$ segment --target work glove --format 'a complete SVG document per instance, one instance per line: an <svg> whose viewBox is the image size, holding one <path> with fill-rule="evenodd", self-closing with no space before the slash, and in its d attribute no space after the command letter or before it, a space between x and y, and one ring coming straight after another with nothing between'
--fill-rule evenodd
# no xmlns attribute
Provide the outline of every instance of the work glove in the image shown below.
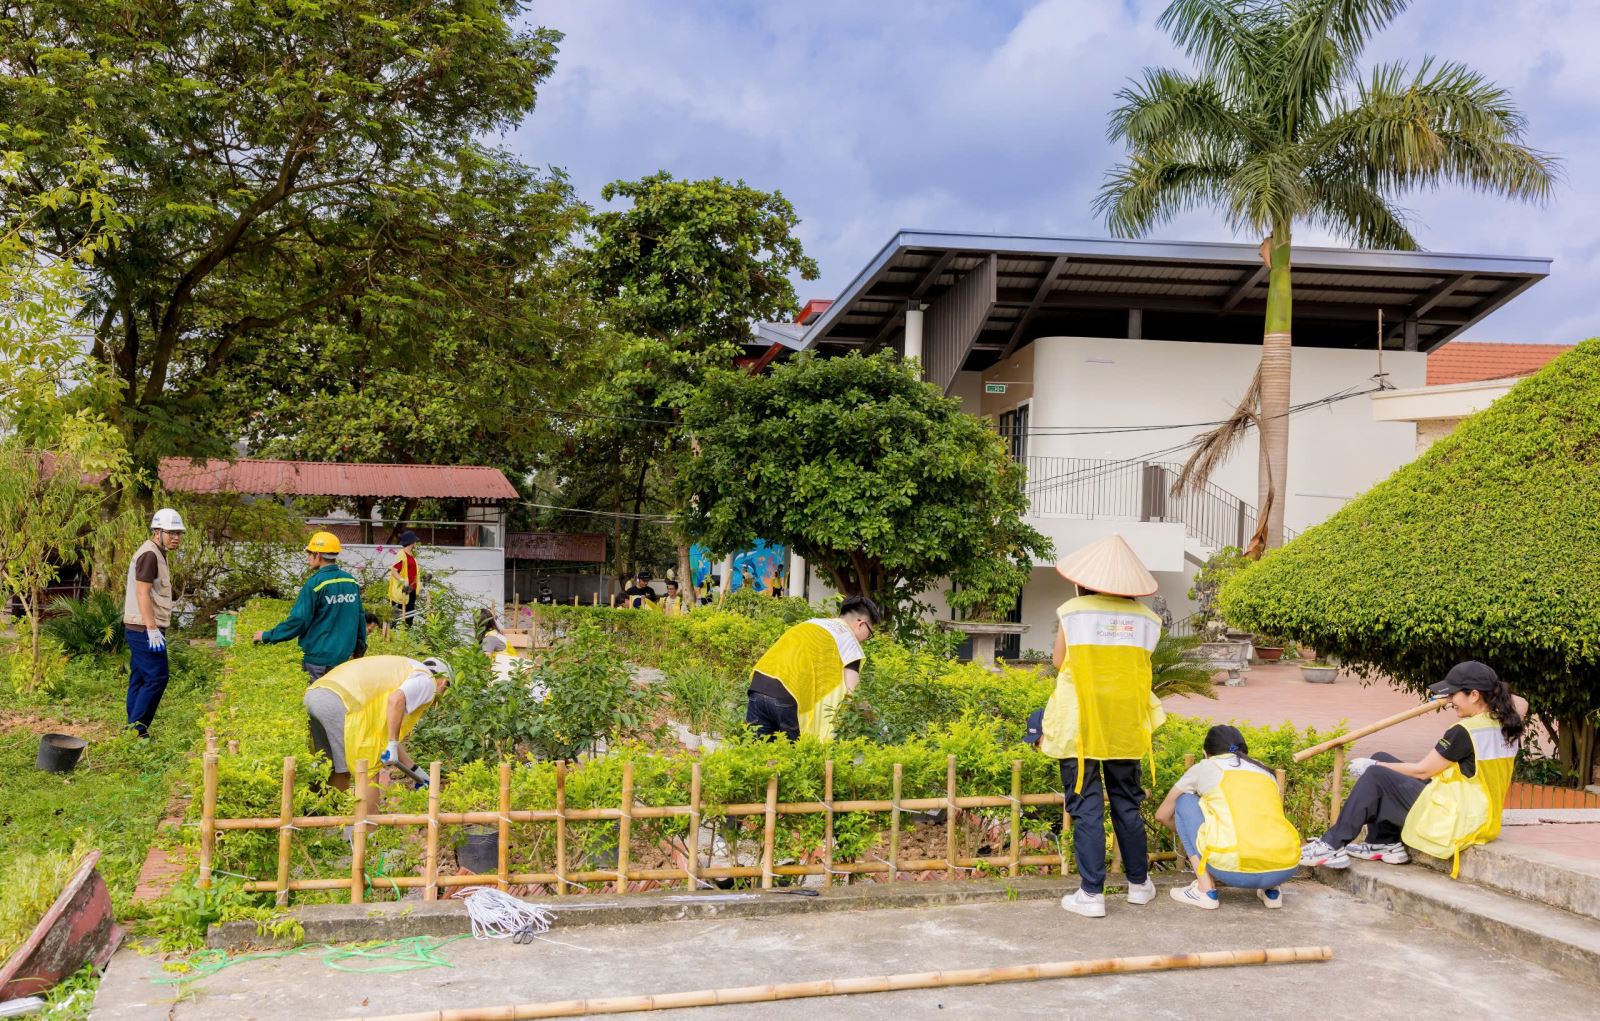
<svg viewBox="0 0 1600 1021"><path fill-rule="evenodd" d="M1354 778L1358 779L1370 767L1375 764L1375 760L1370 758L1358 758L1349 762L1347 766L1347 772Z"/></svg>
<svg viewBox="0 0 1600 1021"><path fill-rule="evenodd" d="M429 788L429 781L425 778L422 778L413 780L414 790L425 790Z"/></svg>
<svg viewBox="0 0 1600 1021"><path fill-rule="evenodd" d="M149 628L147 631L147 642L149 650L153 652L165 651L166 643L162 631L158 628Z"/></svg>
<svg viewBox="0 0 1600 1021"><path fill-rule="evenodd" d="M380 763L384 765L389 765L397 763L399 759L399 741L390 741L385 749L380 755Z"/></svg>

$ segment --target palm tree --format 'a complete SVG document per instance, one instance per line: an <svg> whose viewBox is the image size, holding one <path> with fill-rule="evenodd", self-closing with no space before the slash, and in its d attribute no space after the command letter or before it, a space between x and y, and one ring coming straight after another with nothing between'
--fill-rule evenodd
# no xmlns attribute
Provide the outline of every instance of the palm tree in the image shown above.
<svg viewBox="0 0 1600 1021"><path fill-rule="evenodd" d="M1223 209L1233 230L1261 237L1269 285L1261 362L1238 408L1226 423L1205 436L1178 480L1178 489L1204 481L1252 424L1260 431L1260 523L1250 549L1253 555L1282 543L1290 402L1292 230L1301 222L1324 228L1361 247L1411 250L1419 247L1393 197L1404 189L1454 183L1511 198L1542 201L1551 195L1559 168L1556 159L1522 145L1525 121L1507 92L1464 65L1424 59L1414 74L1402 63L1378 65L1362 78L1356 64L1367 40L1406 8L1408 0L1172 0L1158 22L1205 69L1196 75L1168 69L1150 70L1118 92L1108 134L1129 147L1127 161L1110 173L1095 206L1116 236L1139 237L1180 211L1205 206Z"/></svg>

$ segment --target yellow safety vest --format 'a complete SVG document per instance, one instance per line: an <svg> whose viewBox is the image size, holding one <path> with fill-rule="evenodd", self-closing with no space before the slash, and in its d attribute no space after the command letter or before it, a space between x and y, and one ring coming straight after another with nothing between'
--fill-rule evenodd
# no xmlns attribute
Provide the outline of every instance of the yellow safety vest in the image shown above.
<svg viewBox="0 0 1600 1021"><path fill-rule="evenodd" d="M1204 819L1196 835L1196 851L1201 855L1200 873L1211 867L1228 872L1251 874L1271 872L1298 866L1302 839L1283 813L1280 793L1274 777L1228 753L1207 760L1223 769L1220 785L1199 799Z"/></svg>
<svg viewBox="0 0 1600 1021"><path fill-rule="evenodd" d="M1452 860L1451 877L1458 877L1460 851L1471 845L1492 842L1500 832L1505 798L1511 783L1519 742L1505 740L1495 717L1485 713L1459 720L1474 743L1475 774L1471 777L1464 776L1456 762L1432 779L1407 814L1402 833L1403 843L1435 857Z"/></svg>
<svg viewBox="0 0 1600 1021"><path fill-rule="evenodd" d="M859 644L842 621L835 619L814 619L794 625L771 646L755 665L753 670L778 680L796 701L801 735L810 734L825 742L833 737L833 714L844 697L843 681L847 650L853 660L861 655Z"/></svg>
<svg viewBox="0 0 1600 1021"><path fill-rule="evenodd" d="M388 577L388 601L392 603L404 604L408 602L410 598L403 586L409 581L409 574L405 565L407 554L403 548L397 552L396 559L392 562ZM417 585L420 589L421 577L420 562L417 566Z"/></svg>
<svg viewBox="0 0 1600 1021"><path fill-rule="evenodd" d="M1061 605L1057 611L1066 647L1065 669L1070 672L1077 696L1079 721L1077 791L1081 791L1085 759L1142 759L1151 753L1152 726L1148 709L1152 682L1151 656L1160 634L1160 617L1133 599L1115 596L1093 595L1075 598Z"/></svg>
<svg viewBox="0 0 1600 1021"><path fill-rule="evenodd" d="M346 710L344 728L346 763L352 770L356 762L366 759L370 768L377 768L379 755L387 745L387 699L414 671L427 670L421 663L404 656L384 655L349 660L329 671L311 687L332 690L340 699ZM403 717L399 736L403 741L409 734L429 703Z"/></svg>
<svg viewBox="0 0 1600 1021"><path fill-rule="evenodd" d="M1047 703L1042 721L1042 735L1037 749L1049 757L1057 759L1075 758L1077 754L1078 710L1077 694L1070 671L1064 668L1058 674L1055 688ZM1160 700L1152 693L1148 699L1149 727L1152 732L1160 728L1168 718Z"/></svg>

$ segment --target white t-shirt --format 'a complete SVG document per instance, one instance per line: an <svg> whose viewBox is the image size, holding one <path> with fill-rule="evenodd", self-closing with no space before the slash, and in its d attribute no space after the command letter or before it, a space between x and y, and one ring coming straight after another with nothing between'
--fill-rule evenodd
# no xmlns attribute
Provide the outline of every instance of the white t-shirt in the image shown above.
<svg viewBox="0 0 1600 1021"><path fill-rule="evenodd" d="M1175 790L1201 797L1216 789L1221 783L1224 771L1218 760L1220 759L1231 764L1233 757L1231 753L1215 758L1207 759L1197 762L1182 775L1173 786ZM1268 770L1261 769L1247 761L1241 760L1243 768L1259 772L1275 779L1275 774Z"/></svg>
<svg viewBox="0 0 1600 1021"><path fill-rule="evenodd" d="M434 701L437 693L434 676L428 669L419 664L399 687L405 698L407 715Z"/></svg>
<svg viewBox="0 0 1600 1021"><path fill-rule="evenodd" d="M864 651L848 624L840 618L812 618L810 622L827 630L834 639L842 662L846 667L864 660Z"/></svg>

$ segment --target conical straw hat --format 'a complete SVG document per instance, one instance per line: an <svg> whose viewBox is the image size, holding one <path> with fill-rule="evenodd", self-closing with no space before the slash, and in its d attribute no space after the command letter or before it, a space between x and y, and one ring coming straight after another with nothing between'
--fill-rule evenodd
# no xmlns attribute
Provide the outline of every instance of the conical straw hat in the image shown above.
<svg viewBox="0 0 1600 1021"><path fill-rule="evenodd" d="M1114 533L1072 553L1057 563L1056 570L1069 581L1104 594L1131 597L1150 595L1158 590L1158 583L1120 534Z"/></svg>

